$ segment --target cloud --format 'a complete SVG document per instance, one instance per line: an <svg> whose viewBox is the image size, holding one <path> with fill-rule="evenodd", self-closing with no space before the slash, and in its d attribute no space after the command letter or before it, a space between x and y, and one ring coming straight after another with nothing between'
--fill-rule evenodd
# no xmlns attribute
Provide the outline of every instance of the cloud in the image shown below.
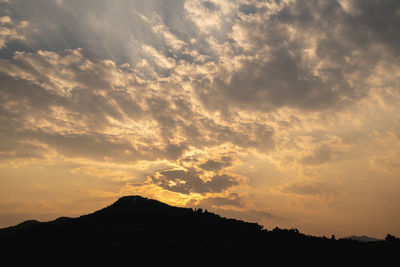
<svg viewBox="0 0 400 267"><path fill-rule="evenodd" d="M228 156L224 156L219 160L208 160L205 162L199 165L200 168L207 171L218 171L225 167L233 165L232 164L232 158Z"/></svg>
<svg viewBox="0 0 400 267"><path fill-rule="evenodd" d="M239 7L239 12L240 12L247 15L251 15L257 13L257 7L253 4L240 4Z"/></svg>
<svg viewBox="0 0 400 267"><path fill-rule="evenodd" d="M373 145L376 149L369 159L369 164L373 170L378 171L385 174L385 176L392 176L397 177L400 172L400 165L399 160L400 156L399 152L400 144L400 139L397 132L389 131L391 132L377 133L375 135L375 140L371 141L371 145Z"/></svg>
<svg viewBox="0 0 400 267"><path fill-rule="evenodd" d="M227 197L212 197L206 198L200 201L197 205L199 207L205 207L209 206L214 207L223 207L230 206L239 207L243 205L243 200L240 199L237 194L232 193Z"/></svg>
<svg viewBox="0 0 400 267"><path fill-rule="evenodd" d="M336 156L337 152L333 151L333 149L327 145L321 145L315 150L313 154L303 157L300 161L302 164L307 165L319 165L330 161Z"/></svg>
<svg viewBox="0 0 400 267"><path fill-rule="evenodd" d="M206 209L210 211L216 212L218 214L232 218L244 219L248 221L254 221L258 222L267 221L270 223L272 221L281 222L285 222L290 220L286 217L267 210L265 210L250 208L247 206L248 202L244 199L237 193L231 193L223 195L216 197L207 197L203 198L199 201L192 200L186 203L186 206L191 207Z"/></svg>
<svg viewBox="0 0 400 267"><path fill-rule="evenodd" d="M194 99L175 83L155 85L138 77L134 68L127 64L117 65L114 61L90 57L83 48L59 53L48 51L26 52L15 52L12 59L0 59L0 72L2 83L0 94L1 107L0 114L4 124L3 132L15 144L22 142L36 143L43 151L54 151L67 157L86 158L99 161L106 160L120 162L161 159L178 160L191 147L200 148L218 146L227 142L235 146L266 151L273 147L273 128L261 123L243 122L236 122L230 126L220 123L205 115ZM23 146L15 145L11 154L8 152L2 156L23 155L16 151ZM209 162L202 166L207 169L218 168L218 162ZM230 163L228 158L221 158L222 167Z"/></svg>
<svg viewBox="0 0 400 267"><path fill-rule="evenodd" d="M330 182L326 181L319 181L315 180L317 181L306 181L294 182L289 184L285 186L281 189L281 192L288 194L307 195L320 195L318 196L330 195L336 192L338 187L335 183Z"/></svg>
<svg viewBox="0 0 400 267"><path fill-rule="evenodd" d="M338 2L330 1L323 4L317 1L283 1L277 6L268 10L253 8L234 25L231 33L232 39L226 46L235 47L235 54L227 55L226 60L235 61L237 66L232 69L228 63L207 84L204 89L198 88L199 97L207 107L213 110L219 110L223 107L261 111L270 111L285 107L295 108L301 110L325 110L343 108L368 95L368 85L363 81L371 74L370 69L380 62L391 61L391 56L398 57L398 52L396 44L397 30L392 27L398 23L398 3L394 1L381 2L377 1L353 1L356 14L346 12ZM253 6L239 6L242 12Z"/></svg>
<svg viewBox="0 0 400 267"><path fill-rule="evenodd" d="M213 2L209 1L205 1L202 3L205 8L211 11L215 11L219 10L218 6Z"/></svg>
<svg viewBox="0 0 400 267"><path fill-rule="evenodd" d="M22 140L17 140L10 138L2 139L4 143L0 145L0 162L4 162L15 160L28 160L45 159L47 156L47 149L41 145Z"/></svg>
<svg viewBox="0 0 400 267"><path fill-rule="evenodd" d="M239 209L226 209L210 208L215 212L216 212L221 215L230 218L235 218L259 223L264 222L269 224L267 225L271 225L272 222L281 224L284 223L291 221L291 219L284 216L267 211L263 210L250 209L250 210L243 209L237 210Z"/></svg>
<svg viewBox="0 0 400 267"><path fill-rule="evenodd" d="M131 173L129 171L117 169L109 168L99 168L92 166L79 166L72 169L71 168L71 172L75 174L84 174L104 179L108 179L114 181L130 181L135 180L135 176Z"/></svg>
<svg viewBox="0 0 400 267"><path fill-rule="evenodd" d="M10 1L7 7L15 17L23 18L31 23L36 31L30 31L27 37L30 49L39 50L48 50L60 52L66 49L75 49L79 47L88 50L95 57L110 59L120 64L127 62L135 66L144 60L159 73L166 71L163 64L159 64L161 59L166 62L183 57L183 51L190 39L195 37L196 27L190 20L185 19L184 0L174 0L167 3L156 0L142 2L118 0L111 3L107 0L71 1L58 1L46 0L35 3L23 0ZM144 76L151 77L151 73L140 73ZM175 47L174 38L181 44ZM157 53L149 54L148 48Z"/></svg>
<svg viewBox="0 0 400 267"><path fill-rule="evenodd" d="M30 24L26 21L21 21L16 23L8 16L0 16L0 49L3 49L7 47L7 43L14 41L25 41L26 39L25 35L26 29L29 25Z"/></svg>
<svg viewBox="0 0 400 267"><path fill-rule="evenodd" d="M94 62L87 59L78 50L69 51L63 56L50 52L39 51L35 54L20 52L15 55L13 62L2 60L0 66L2 81L0 96L2 107L0 111L1 119L5 123L2 130L5 135L15 143L37 143L54 148L60 153L66 156L89 157L93 158L116 157L129 153L134 157L136 153L131 143L123 140L116 141L115 135L103 133L99 130L110 125L110 118L116 120L122 120L125 114L134 117L141 111L134 101L127 107L130 97L122 92L100 93L113 90L112 86L118 86L107 79L113 79L110 74L114 68L114 75L120 73L113 64L109 65L108 61ZM122 86L133 86L127 73L125 77L127 83ZM121 103L121 108L117 105L113 103ZM18 151L18 144L13 149Z"/></svg>
<svg viewBox="0 0 400 267"><path fill-rule="evenodd" d="M334 1L325 4L303 1L273 3L245 2L237 4L223 1L202 1L191 4L177 1L166 6L156 1L145 4L131 3L126 6L118 1L100 23L91 15L95 11L102 14L111 7L105 1L89 10L88 3L79 3L74 7L68 3L43 3L43 10L29 5L30 14L20 9L19 14L39 31L30 31L31 49L47 47L52 49L33 52L15 52L11 60L2 62L3 70L9 83L20 83L19 88L27 86L37 88L28 92L4 90L17 103L16 92L26 101L18 116L27 111L41 112L48 126L63 122L62 128L73 135L87 129L104 137L104 131L121 129L130 124L139 127L145 121L150 121L151 137L140 136L144 143L152 142L156 148L149 148L155 153L154 157L165 157L172 160L180 158L191 147L201 148L220 145L227 142L244 149L255 149L264 154L275 149L277 128L283 128L282 124L274 127L274 118L262 118L260 114L271 113L283 108L293 108L308 112L342 107L358 101L367 94L368 88L360 81L369 75L369 68L396 51L394 47L367 60L365 55L383 47L390 47L391 38L385 35L378 38L378 30L371 28L375 37L363 42L351 39L348 31L355 31L354 25L359 22L367 29L371 27L365 19L375 5L355 1L352 6L357 12L350 12L339 3ZM221 18L224 23L221 27L207 28L212 36L206 36L201 30L204 25L196 16L190 16L194 11L199 18L211 13ZM121 51L113 40L121 40L120 45L136 44L128 64L120 64L118 57L125 58L130 55L113 56ZM45 26L50 21L54 22L57 28L64 27L65 31L50 34L53 30ZM54 38L46 47L39 42L41 34ZM379 22L384 26L397 19L392 11L388 17ZM22 5L22 1L15 1L7 5L12 11ZM167 16L174 7L182 17L176 16L171 21ZM137 26L129 30L123 20L137 22ZM104 31L103 42L90 34ZM395 3L389 2L379 6L379 10L385 10ZM313 162L310 155L301 160L305 164ZM55 118L55 110L69 118ZM65 50L69 32L71 50ZM213 116L212 111L220 111L218 121ZM6 24L14 19L11 15L3 20ZM40 16L45 10L49 11L49 16ZM130 141L132 147L137 148L139 144ZM217 164L210 161L204 168ZM203 106L212 112L207 116ZM203 72L206 65L211 71ZM79 7L78 14L71 12ZM202 7L196 12L194 6ZM109 14L119 13L118 17ZM145 76L148 70L151 76ZM76 25L81 21L82 27Z"/></svg>
<svg viewBox="0 0 400 267"><path fill-rule="evenodd" d="M217 174L213 176L206 179L202 174L194 170L167 170L158 172L156 175L149 177L152 182L157 185L167 190L184 194L197 193L203 194L208 193L219 193L224 191L229 188L240 184L240 178L232 175L226 174Z"/></svg>
<svg viewBox="0 0 400 267"><path fill-rule="evenodd" d="M400 173L400 164L398 160L398 156L388 156L384 157L381 157L373 159L370 163L372 167L372 168L377 170L382 171L388 174L397 175Z"/></svg>
<svg viewBox="0 0 400 267"><path fill-rule="evenodd" d="M379 182L383 187L398 188L385 184L398 175L399 91L399 1L334 0L330 1L304 0L279 1L237 0L200 0L142 1L110 0L64 1L45 0L39 1L14 0L0 2L0 172L7 177L22 176L20 166L28 173L36 166L57 167L63 165L60 176L91 180L90 189L81 192L108 195L131 193L145 194L173 204L197 203L256 220L279 221L281 217L275 212L251 203L254 198L260 203L282 206L281 211L300 213L289 205L320 200L314 196L335 196L341 189L348 198L342 200L346 205L357 197L360 177ZM17 189L19 179L8 179ZM41 178L38 170L32 180ZM100 188L93 188L98 182L105 185Z"/></svg>
<svg viewBox="0 0 400 267"><path fill-rule="evenodd" d="M64 141L83 140L83 132L89 131L88 139L102 140L99 144L113 144L116 148L111 158L120 153L130 154L132 158L162 158L177 160L192 148L219 147L227 142L237 148L269 153L276 148L277 135L284 127L282 123L278 124L270 114L284 108L291 108L307 112L338 108L351 104L366 96L368 87L361 81L369 75L371 67L396 54L395 37L389 37L397 29L388 27L397 20L397 4L391 0L384 3L355 1L350 5L334 1L322 4L317 1L263 2L196 1L192 2L174 1L166 5L157 1L142 3L117 1L112 6L104 0L93 6L90 2L58 2L44 1L36 6L29 2L16 0L6 4L7 10L1 20L2 25L12 25L17 15L35 28L28 32L30 51L14 51L10 60L2 59L0 66L2 77L3 114L11 115L18 127L36 140L46 132L49 136L47 144L57 136L64 136ZM324 146L301 159L301 163L311 165L329 161L336 155L331 148ZM201 166L206 170L217 170L223 167L224 161L210 159ZM215 16L223 22L221 26L209 25L200 18ZM39 135L33 126L26 123L34 117L41 119L34 124L42 129ZM63 153L67 153L63 146L53 143L48 145ZM387 12L387 16L374 16L372 11ZM148 126L145 134L139 134L145 121ZM105 157L82 153L98 160ZM146 149L148 153L138 153L138 149ZM100 22L96 14L104 14ZM122 64L121 59L126 59L129 64ZM121 139L121 143L115 144L115 138ZM373 25L366 17L378 23Z"/></svg>

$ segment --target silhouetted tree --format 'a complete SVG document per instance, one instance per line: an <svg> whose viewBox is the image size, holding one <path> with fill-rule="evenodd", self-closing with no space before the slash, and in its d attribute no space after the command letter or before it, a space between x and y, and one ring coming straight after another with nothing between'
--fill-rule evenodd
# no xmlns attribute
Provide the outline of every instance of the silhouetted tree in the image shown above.
<svg viewBox="0 0 400 267"><path fill-rule="evenodd" d="M386 238L385 236L385 241L389 242L393 242L400 241L400 239L390 234L387 234Z"/></svg>

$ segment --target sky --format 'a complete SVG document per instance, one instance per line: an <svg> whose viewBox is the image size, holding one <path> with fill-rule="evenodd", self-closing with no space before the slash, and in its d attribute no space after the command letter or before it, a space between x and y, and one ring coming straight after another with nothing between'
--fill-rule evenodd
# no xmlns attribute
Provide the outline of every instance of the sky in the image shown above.
<svg viewBox="0 0 400 267"><path fill-rule="evenodd" d="M331 236L367 235L383 239L387 233L400 236L400 1L394 0L145 0L0 0L0 227L14 225L28 219L46 221L62 216L79 216L107 206L123 195L139 195L182 207L203 208L227 217L260 223L266 228L296 228L306 234Z"/></svg>

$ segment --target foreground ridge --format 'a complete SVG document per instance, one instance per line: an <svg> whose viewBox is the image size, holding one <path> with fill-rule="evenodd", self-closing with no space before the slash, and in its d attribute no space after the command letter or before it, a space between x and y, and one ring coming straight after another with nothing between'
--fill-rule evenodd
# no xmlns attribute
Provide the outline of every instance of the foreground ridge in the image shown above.
<svg viewBox="0 0 400 267"><path fill-rule="evenodd" d="M356 262L372 258L383 260L396 256L400 251L400 239L390 235L384 241L360 242L348 239L338 239L305 235L294 229L281 229L277 227L272 230L263 229L259 224L225 218L206 210L174 207L159 201L138 196L124 196L109 206L93 213L74 218L62 217L50 222L27 221L18 225L0 230L0 253L6 256L27 255L34 258L65 257L69 259L87 257L92 259L113 258L123 259L132 257L145 259L160 259L177 261L194 259L200 255L202 260L214 260L226 262L257 262L264 259L287 261L293 260L310 262L318 257L326 257L336 261L352 259Z"/></svg>

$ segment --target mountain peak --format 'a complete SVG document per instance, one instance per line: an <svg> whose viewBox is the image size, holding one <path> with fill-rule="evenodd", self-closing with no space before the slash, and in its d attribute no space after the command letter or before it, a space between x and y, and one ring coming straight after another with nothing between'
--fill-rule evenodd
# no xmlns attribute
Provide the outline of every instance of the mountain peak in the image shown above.
<svg viewBox="0 0 400 267"><path fill-rule="evenodd" d="M142 206L152 207L157 206L168 206L168 205L153 199L151 199L137 195L132 195L128 196L124 196L120 198L109 207L128 208Z"/></svg>
<svg viewBox="0 0 400 267"><path fill-rule="evenodd" d="M151 199L137 195L130 195L121 197L116 201L112 204L94 213L95 214L126 214L131 214L131 215L135 213L139 216L138 214L142 214L157 213L161 214L164 209L173 208L166 204L153 199Z"/></svg>
<svg viewBox="0 0 400 267"><path fill-rule="evenodd" d="M114 204L119 203L136 203L145 202L149 201L149 199L138 195L133 195L129 196L124 196L118 199Z"/></svg>
<svg viewBox="0 0 400 267"><path fill-rule="evenodd" d="M56 259L89 257L93 260L106 258L130 260L133 258L150 259L158 258L164 260L182 260L186 263L190 263L194 260L204 260L208 263L219 260L225 263L250 262L258 262L262 260L294 258L298 261L301 257L309 263L310 250L331 260L333 254L339 260L351 258L358 259L369 251L384 252L397 257L400 244L395 237L388 241L365 243L346 240L332 240L325 237L315 237L302 234L297 231L276 228L270 232L256 223L251 223L238 220L225 218L213 213L189 208L176 207L154 200L134 195L122 197L109 206L90 214L84 215L77 218L68 218L62 217L54 221L41 223L34 221L28 221L21 225L0 230L0 254L17 256L26 255L35 255L50 256ZM287 255L296 255L288 258ZM360 255L354 255L358 251Z"/></svg>

